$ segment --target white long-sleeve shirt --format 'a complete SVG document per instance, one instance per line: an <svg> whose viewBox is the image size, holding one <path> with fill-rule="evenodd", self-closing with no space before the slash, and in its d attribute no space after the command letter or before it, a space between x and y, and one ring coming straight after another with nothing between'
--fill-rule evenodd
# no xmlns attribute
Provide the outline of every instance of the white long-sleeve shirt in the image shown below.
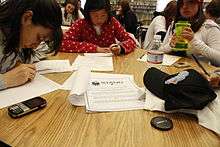
<svg viewBox="0 0 220 147"><path fill-rule="evenodd" d="M203 24L199 30L194 34L194 38L189 42L190 44L192 53L196 55L201 55L208 59L211 63L212 64L216 66L220 66L220 28L213 20L207 19ZM166 35L163 43L160 49L160 50L165 52L166 53L171 52L170 41L172 37L172 29L173 23L169 28Z"/></svg>
<svg viewBox="0 0 220 147"><path fill-rule="evenodd" d="M165 17L160 15L160 16L155 17L149 26L149 27L146 34L143 47L145 49L150 49L152 47L154 36L157 33L161 31L166 32L166 22Z"/></svg>

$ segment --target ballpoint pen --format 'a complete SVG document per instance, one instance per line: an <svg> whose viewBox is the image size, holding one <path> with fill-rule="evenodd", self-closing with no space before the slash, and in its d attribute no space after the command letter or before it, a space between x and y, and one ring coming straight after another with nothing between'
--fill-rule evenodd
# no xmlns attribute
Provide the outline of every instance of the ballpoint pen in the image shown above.
<svg viewBox="0 0 220 147"><path fill-rule="evenodd" d="M142 59L145 54L144 54L140 56L139 59Z"/></svg>

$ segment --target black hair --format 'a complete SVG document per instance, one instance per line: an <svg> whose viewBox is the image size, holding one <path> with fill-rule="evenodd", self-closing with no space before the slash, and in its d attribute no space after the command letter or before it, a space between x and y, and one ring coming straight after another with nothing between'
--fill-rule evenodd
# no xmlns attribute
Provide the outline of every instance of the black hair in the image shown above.
<svg viewBox="0 0 220 147"><path fill-rule="evenodd" d="M173 0L169 2L166 6L163 12L161 12L164 17L165 17L166 23L166 31L168 28L171 24L173 20L174 19L177 12L177 2L174 0Z"/></svg>
<svg viewBox="0 0 220 147"><path fill-rule="evenodd" d="M219 16L220 18L220 1L214 0L213 0L207 5L206 10L206 12L212 17L218 18Z"/></svg>
<svg viewBox="0 0 220 147"><path fill-rule="evenodd" d="M120 5L122 9L122 13L123 15L127 13L127 12L131 10L129 3L127 0L123 0L119 2L119 6Z"/></svg>
<svg viewBox="0 0 220 147"><path fill-rule="evenodd" d="M78 0L66 0L64 4L64 16L66 20L67 18L66 5L68 4L72 4L74 6L74 10L72 14L74 17L74 19L78 19L79 15L78 14L78 8L79 10L78 5Z"/></svg>
<svg viewBox="0 0 220 147"><path fill-rule="evenodd" d="M29 10L33 12L32 20L33 24L38 25L40 25L49 28L53 30L53 37L51 41L51 51L55 51L55 55L60 47L63 33L62 32L61 26L62 22L62 14L61 9L59 5L56 1L57 0L6 0L0 4L0 28L4 34L5 36L5 47L2 53L8 56L14 52L17 57L20 38L21 20L24 13ZM33 53L32 49L28 49L23 51L25 61L28 61Z"/></svg>
<svg viewBox="0 0 220 147"><path fill-rule="evenodd" d="M86 0L85 7L84 5L84 10L85 16L84 16L86 20L91 21L91 19L89 13L93 11L97 11L100 10L105 9L108 15L108 21L109 21L112 15L111 14L111 6L109 0Z"/></svg>
<svg viewBox="0 0 220 147"><path fill-rule="evenodd" d="M177 21L184 20L189 21L189 22L191 25L191 29L195 32L197 32L200 28L204 22L205 21L205 17L203 11L203 3L198 1L199 0L192 0L199 4L198 12L197 13L193 18L192 20L187 20L187 18L186 18L182 16L181 17L180 10L180 9L183 3L183 0L178 0L177 3L177 14L175 18L174 23L179 22ZM173 28L174 30L174 27Z"/></svg>

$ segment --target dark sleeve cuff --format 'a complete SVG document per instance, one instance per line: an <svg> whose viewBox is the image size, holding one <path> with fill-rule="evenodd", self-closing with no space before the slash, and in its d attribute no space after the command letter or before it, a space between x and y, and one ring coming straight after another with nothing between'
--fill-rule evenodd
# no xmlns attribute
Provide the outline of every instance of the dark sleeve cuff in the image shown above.
<svg viewBox="0 0 220 147"><path fill-rule="evenodd" d="M124 55L125 53L125 49L121 46L120 45L121 48L120 55Z"/></svg>

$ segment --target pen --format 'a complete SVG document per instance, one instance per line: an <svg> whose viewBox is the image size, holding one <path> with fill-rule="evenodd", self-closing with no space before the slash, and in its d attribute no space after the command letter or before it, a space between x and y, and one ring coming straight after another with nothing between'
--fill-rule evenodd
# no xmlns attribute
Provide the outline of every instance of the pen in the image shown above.
<svg viewBox="0 0 220 147"><path fill-rule="evenodd" d="M53 69L46 68L44 69L37 69L38 72L47 71L47 70L51 70Z"/></svg>
<svg viewBox="0 0 220 147"><path fill-rule="evenodd" d="M144 54L139 57L141 60L142 58L142 57L146 54Z"/></svg>
<svg viewBox="0 0 220 147"><path fill-rule="evenodd" d="M201 64L196 57L192 54L193 59L195 60L197 64L203 71L206 75L210 76L210 75Z"/></svg>

